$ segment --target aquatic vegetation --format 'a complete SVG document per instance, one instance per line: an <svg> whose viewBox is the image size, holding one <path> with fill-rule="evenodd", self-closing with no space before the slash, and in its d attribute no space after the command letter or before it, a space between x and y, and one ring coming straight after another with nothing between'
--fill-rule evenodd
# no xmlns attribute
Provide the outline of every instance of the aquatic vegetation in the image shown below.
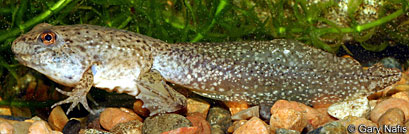
<svg viewBox="0 0 409 134"><path fill-rule="evenodd" d="M1 93L1 97L21 95L23 84L22 76L28 70L16 63L10 50L11 42L20 34L29 31L35 24L46 22L54 25L83 24L92 24L124 29L153 37L169 42L202 42L207 41L216 42L246 40L268 40L276 38L285 38L296 39L306 43L330 52L335 52L347 42L358 42L369 51L381 51L390 45L409 45L408 0L381 1L379 5L374 4L369 0L344 1L326 0L308 0L258 0L254 1L246 0L236 0L232 1L226 0L160 0L156 1L134 0L56 0L52 1L40 0L23 0L17 1L5 0L0 3L0 25L1 29L0 34L0 69ZM33 72L36 77L40 75ZM10 90L14 92L4 92Z"/></svg>

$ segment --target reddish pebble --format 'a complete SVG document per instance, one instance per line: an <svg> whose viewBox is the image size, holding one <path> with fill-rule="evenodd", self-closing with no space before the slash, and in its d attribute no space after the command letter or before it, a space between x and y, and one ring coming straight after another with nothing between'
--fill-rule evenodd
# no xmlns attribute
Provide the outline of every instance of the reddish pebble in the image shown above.
<svg viewBox="0 0 409 134"><path fill-rule="evenodd" d="M187 116L186 118L192 123L194 127L197 127L197 134L211 134L211 129L210 125L206 120L201 114L202 113L194 113L192 114Z"/></svg>
<svg viewBox="0 0 409 134"><path fill-rule="evenodd" d="M255 117L253 117L243 125L237 129L235 130L233 134L270 134L270 130L267 124L259 118Z"/></svg>
<svg viewBox="0 0 409 134"><path fill-rule="evenodd" d="M304 114L304 116L309 123L315 128L316 128L319 126L328 122L327 118L325 118L325 115L318 111L317 110L298 102L293 101L281 100L277 100L271 108L271 112L275 109L293 109Z"/></svg>
<svg viewBox="0 0 409 134"><path fill-rule="evenodd" d="M139 116L140 115L144 117L148 117L150 112L149 111L148 109L142 107L143 105L143 101L140 100L136 100L133 105L133 109L135 113L136 112Z"/></svg>
<svg viewBox="0 0 409 134"><path fill-rule="evenodd" d="M285 108L283 109L274 109L271 111L272 113L270 120L270 124L272 131L274 131L279 128L283 128L287 129L294 130L301 132L305 127L307 125L307 121L302 113L293 109Z"/></svg>
<svg viewBox="0 0 409 134"><path fill-rule="evenodd" d="M380 117L388 110L392 108L397 108L401 109L404 113L406 121L408 118L409 120L409 101L403 100L405 99L395 98L392 98L385 100L376 105L374 109L372 110L370 114L370 118L373 122L377 123Z"/></svg>
<svg viewBox="0 0 409 134"><path fill-rule="evenodd" d="M62 130L67 122L69 121L65 113L60 106L58 106L54 108L51 112L48 118L48 122L53 129L58 131L62 131Z"/></svg>
<svg viewBox="0 0 409 134"><path fill-rule="evenodd" d="M120 108L107 108L101 113L100 118L100 123L103 128L107 130L111 130L113 127L119 123L122 123L127 122L133 120L138 120L142 122L142 118L137 115L130 110L124 108L118 109Z"/></svg>
<svg viewBox="0 0 409 134"><path fill-rule="evenodd" d="M178 128L173 130L161 133L162 134L197 134L197 129L199 128L195 127L181 127L183 128Z"/></svg>

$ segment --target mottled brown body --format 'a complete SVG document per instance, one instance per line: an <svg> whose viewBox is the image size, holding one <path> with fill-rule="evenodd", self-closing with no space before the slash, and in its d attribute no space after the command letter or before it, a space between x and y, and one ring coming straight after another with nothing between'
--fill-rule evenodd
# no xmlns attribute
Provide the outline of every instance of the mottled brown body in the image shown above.
<svg viewBox="0 0 409 134"><path fill-rule="evenodd" d="M77 86L86 70L92 70L93 80L93 86L111 91L125 92L138 98L144 98L145 103L152 103L143 95L152 96L158 95L168 102L172 100L179 103L183 103L180 98L174 100L175 94L162 80L168 81L186 87L199 94L210 98L227 101L246 101L253 104L270 103L278 99L285 99L303 102L308 104L317 103L331 103L359 95L367 95L392 84L400 79L401 73L397 70L384 68L378 65L364 71L359 63L349 58L341 58L295 41L281 39L269 41L236 42L228 43L195 43L171 44L145 36L127 31L88 25L54 26L46 24L40 24L31 31L15 40L12 48L18 60L23 64L35 69L61 84L68 86ZM56 42L50 45L45 45L39 38L44 31L56 33ZM144 78L145 74L152 73L155 77L155 82ZM146 91L153 91L153 95ZM157 104L155 109L162 104Z"/></svg>

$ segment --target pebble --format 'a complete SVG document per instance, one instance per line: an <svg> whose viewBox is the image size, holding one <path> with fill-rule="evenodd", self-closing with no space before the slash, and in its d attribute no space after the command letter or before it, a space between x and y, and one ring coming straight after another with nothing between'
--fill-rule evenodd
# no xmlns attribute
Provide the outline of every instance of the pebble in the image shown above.
<svg viewBox="0 0 409 134"><path fill-rule="evenodd" d="M209 112L208 116L206 120L210 123L212 129L212 133L214 131L213 128L217 128L220 127L220 129L224 132L226 132L228 127L232 124L230 112L225 109L218 107L214 107L210 109ZM218 126L215 126L216 125Z"/></svg>
<svg viewBox="0 0 409 134"><path fill-rule="evenodd" d="M234 121L232 125L228 128L228 132L231 133L232 133L241 126L245 124L247 121L248 120L241 120L239 121Z"/></svg>
<svg viewBox="0 0 409 134"><path fill-rule="evenodd" d="M186 118L191 122L194 127L197 127L197 132L195 133L200 134L211 134L211 129L210 125L202 115L201 113L192 113L192 114L187 116Z"/></svg>
<svg viewBox="0 0 409 134"><path fill-rule="evenodd" d="M109 131L116 125L119 123L127 122L132 120L136 120L143 121L141 117L140 117L136 114L130 110L125 108L107 108L101 113L100 118L100 123L103 128Z"/></svg>
<svg viewBox="0 0 409 134"><path fill-rule="evenodd" d="M329 120L320 112L315 109L298 102L292 101L282 100L277 100L271 108L270 110L271 114L274 109L293 109L299 112L303 113L304 116L308 123L309 123L315 128L316 128L321 125L327 123Z"/></svg>
<svg viewBox="0 0 409 134"><path fill-rule="evenodd" d="M73 119L69 121L68 121L62 130L63 133L66 134L78 134L81 128L81 124L80 121Z"/></svg>
<svg viewBox="0 0 409 134"><path fill-rule="evenodd" d="M403 99L407 101L409 101L409 92L405 91L401 91L403 92L399 92L397 93L392 95L391 97L394 98L398 98Z"/></svg>
<svg viewBox="0 0 409 134"><path fill-rule="evenodd" d="M270 124L272 131L276 131L276 129L281 128L282 128L299 131L300 132L306 127L307 123L307 121L302 113L293 109L288 108L284 108L282 109L272 109L271 112L272 114L270 120Z"/></svg>
<svg viewBox="0 0 409 134"><path fill-rule="evenodd" d="M308 134L346 134L348 133L346 127L343 126L340 122L334 121L335 122L331 122L327 123L320 127L314 130L307 133Z"/></svg>
<svg viewBox="0 0 409 134"><path fill-rule="evenodd" d="M111 131L114 134L142 134L142 127L143 125L141 121L137 120L133 120L128 122L122 123L120 123L113 127Z"/></svg>
<svg viewBox="0 0 409 134"><path fill-rule="evenodd" d="M93 120L89 120L91 121L87 124L87 128L90 129L102 129L100 124L100 120L101 119L97 118Z"/></svg>
<svg viewBox="0 0 409 134"><path fill-rule="evenodd" d="M211 133L214 134L225 134L225 131L222 130L221 126L217 125L212 125L211 128Z"/></svg>
<svg viewBox="0 0 409 134"><path fill-rule="evenodd" d="M363 96L356 99L337 103L336 103L332 105L328 108L328 113L332 116L338 119L342 119L348 116L364 117L369 113L370 109L369 102L367 98L368 97Z"/></svg>
<svg viewBox="0 0 409 134"><path fill-rule="evenodd" d="M0 115L12 116L10 115L12 115L11 110L12 109L8 106L1 106L0 109Z"/></svg>
<svg viewBox="0 0 409 134"><path fill-rule="evenodd" d="M235 121L240 120L245 120L249 119L253 117L260 117L259 112L259 106L253 106L253 107L243 110L235 114L230 118L233 118L231 119Z"/></svg>
<svg viewBox="0 0 409 134"><path fill-rule="evenodd" d="M61 131L62 131L66 123L69 121L65 113L60 106L58 106L54 108L51 112L48 118L48 122L52 129L53 128L54 130Z"/></svg>
<svg viewBox="0 0 409 134"><path fill-rule="evenodd" d="M14 129L14 133L19 134L26 134L30 131L28 131L29 128L32 124L32 122L21 121L11 120L6 119L2 118L0 118L0 124L3 124L4 126L8 126L2 123L4 123L12 125ZM2 128L4 127L0 127L1 128Z"/></svg>
<svg viewBox="0 0 409 134"><path fill-rule="evenodd" d="M187 115L193 114L194 113L198 113L202 114L203 117L206 118L210 107L210 104L205 101L201 100L194 99L190 98L188 98L187 101Z"/></svg>
<svg viewBox="0 0 409 134"><path fill-rule="evenodd" d="M276 128L275 134L299 134L301 133L295 130L290 130L282 128L278 128L277 130Z"/></svg>
<svg viewBox="0 0 409 134"><path fill-rule="evenodd" d="M225 103L228 108L229 106L229 110L232 116L233 115L234 115L239 112L243 110L248 109L249 106L248 105L246 102L226 102L228 101L224 102Z"/></svg>
<svg viewBox="0 0 409 134"><path fill-rule="evenodd" d="M380 117L388 110L392 108L397 108L401 109L404 113L406 121L408 118L409 120L409 102L403 99L397 98L390 98L383 101L376 105L374 109L372 110L370 114L370 118L373 122L377 123Z"/></svg>
<svg viewBox="0 0 409 134"><path fill-rule="evenodd" d="M403 125L405 120L404 113L401 109L397 108L392 108L388 110L379 118L378 122L378 126L388 125L392 126Z"/></svg>
<svg viewBox="0 0 409 134"><path fill-rule="evenodd" d="M183 128L178 128L173 130L161 133L162 134L197 134L197 129L199 128L195 127L181 127Z"/></svg>
<svg viewBox="0 0 409 134"><path fill-rule="evenodd" d="M133 108L134 112L141 116L146 117L148 117L150 112L149 111L148 109L144 108L143 107L143 101L138 99L138 100L135 101L133 105Z"/></svg>
<svg viewBox="0 0 409 134"><path fill-rule="evenodd" d="M270 109L273 105L274 104L267 103L264 103L260 104L260 118L264 120L265 122L269 122L270 120L271 114Z"/></svg>
<svg viewBox="0 0 409 134"><path fill-rule="evenodd" d="M81 129L79 133L80 134L112 134L110 132L102 131L104 130L92 129Z"/></svg>
<svg viewBox="0 0 409 134"><path fill-rule="evenodd" d="M41 121L36 121L30 126L28 130L29 132L29 134L62 134L61 132L57 131L53 131L50 126L49 126L47 122L40 120Z"/></svg>
<svg viewBox="0 0 409 134"><path fill-rule="evenodd" d="M257 117L253 117L244 124L237 129L235 130L233 134L269 134L270 132L269 126L263 121L259 118Z"/></svg>
<svg viewBox="0 0 409 134"><path fill-rule="evenodd" d="M10 123L6 122L0 122L0 133L3 134L12 134L14 132L14 128Z"/></svg>
<svg viewBox="0 0 409 134"><path fill-rule="evenodd" d="M369 120L365 118L352 116L348 116L343 119L335 122L339 122L342 126L347 127L351 126L349 125L354 125L354 128L358 128L363 125L367 127L377 127L377 124L372 122ZM356 134L360 133L358 132L360 131L355 131Z"/></svg>
<svg viewBox="0 0 409 134"><path fill-rule="evenodd" d="M155 116L151 117L148 117L143 123L143 129L142 127L143 134L157 134L168 131L183 127L191 127L192 125L192 123L187 119L181 115L175 114L162 114L160 115Z"/></svg>

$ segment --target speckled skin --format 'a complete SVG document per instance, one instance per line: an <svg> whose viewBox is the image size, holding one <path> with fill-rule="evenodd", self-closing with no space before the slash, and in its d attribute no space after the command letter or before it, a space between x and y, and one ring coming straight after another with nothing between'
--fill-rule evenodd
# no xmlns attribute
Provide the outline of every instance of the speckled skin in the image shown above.
<svg viewBox="0 0 409 134"><path fill-rule="evenodd" d="M307 104L322 103L331 103L361 95L367 95L384 88L399 80L402 74L397 70L384 68L379 64L371 67L367 70L363 70L358 62L350 58L341 58L320 50L305 45L296 41L280 39L269 41L236 42L228 43L193 43L171 44L149 37L127 31L90 25L53 26L46 24L40 24L29 32L16 39L13 43L12 49L21 63L42 73L58 83L68 86L76 87L87 70L92 70L92 86L113 91L124 92L142 98L146 95L152 96L151 92L162 96L163 100L175 102L184 105L183 97L173 97L178 96L163 80L186 87L203 96L224 101L246 101L252 104L271 103L278 98L303 102ZM51 31L57 34L56 42L50 46L46 46L37 38L45 31ZM170 104L153 104L155 111L160 106ZM143 77L147 76L155 76L154 81ZM173 111L166 107L158 112ZM144 104L157 102L151 102L145 97ZM156 84L151 83L159 83L160 90L155 89ZM61 102L64 103L74 102L75 100ZM169 95L171 99L166 100Z"/></svg>

